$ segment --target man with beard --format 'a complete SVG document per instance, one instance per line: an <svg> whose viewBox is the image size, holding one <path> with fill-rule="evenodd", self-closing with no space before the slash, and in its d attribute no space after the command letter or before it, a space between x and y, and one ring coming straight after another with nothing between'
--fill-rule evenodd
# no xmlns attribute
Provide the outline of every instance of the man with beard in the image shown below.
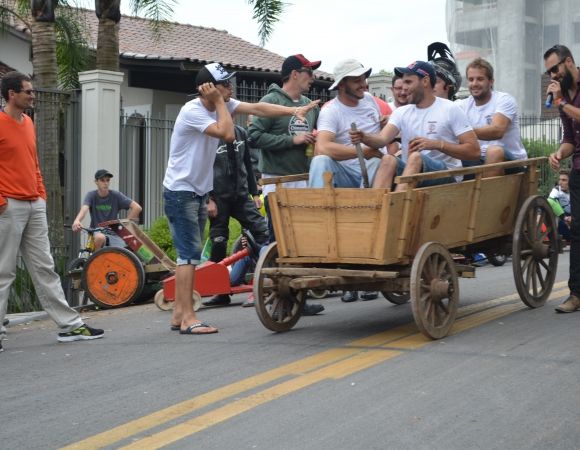
<svg viewBox="0 0 580 450"><path fill-rule="evenodd" d="M463 159L471 160L479 158L480 151L476 136L464 112L455 104L449 100L436 97L433 91L436 81L435 70L431 64L423 61L415 61L407 67L395 67L395 74L402 77L404 89L410 104L396 109L391 116L388 124L377 134L369 134L363 130L349 133L353 143L363 143L372 147L378 147L388 144L400 133L402 138L402 154L400 159L392 155L386 155L383 159L372 187L384 187L391 188L396 175L408 176L413 174L459 168ZM419 186L430 186L461 181L461 177L448 177L423 181ZM398 184L396 191L406 190L407 184Z"/></svg>
<svg viewBox="0 0 580 450"><path fill-rule="evenodd" d="M309 187L320 188L324 185L323 176L324 172L332 172L334 187L344 187L357 188L362 186L362 179L361 168L357 155L356 147L350 142L349 134L353 122L358 129L367 133L379 133L381 115L379 109L371 94L366 91L367 79L371 72L371 68L366 68L359 62L353 59L348 59L338 63L334 70L335 81L328 90L338 89L338 94L336 98L326 104L322 109L318 124L318 133L315 152L316 156L312 160L309 175ZM377 146L363 146L363 152L370 183L380 164L381 159L386 151L384 144Z"/></svg>
<svg viewBox="0 0 580 450"><path fill-rule="evenodd" d="M399 107L403 106L408 104L407 94L403 92L403 82L401 77L394 74L391 81L392 85L391 89L393 96L393 102L389 102L389 105L393 111Z"/></svg>
<svg viewBox="0 0 580 450"><path fill-rule="evenodd" d="M546 92L558 103L563 130L563 137L559 149L550 155L549 162L553 170L559 170L561 161L572 156L572 168L570 172L569 185L572 218L570 233L571 242L570 249L570 271L568 285L570 294L566 300L556 308L556 312L568 313L580 310L580 121L580 111L579 78L580 72L569 49L563 45L555 45L546 51L544 55L544 63L551 80Z"/></svg>
<svg viewBox="0 0 580 450"><path fill-rule="evenodd" d="M465 111L478 138L481 149L480 161L464 163L464 165L476 165L518 160L527 158L527 153L521 141L517 104L515 98L509 94L493 90L494 77L492 64L481 58L476 58L466 67L466 75L471 96L458 102L459 106ZM483 173L487 177L503 175L503 169L489 169ZM521 168L508 170L508 172L518 172Z"/></svg>

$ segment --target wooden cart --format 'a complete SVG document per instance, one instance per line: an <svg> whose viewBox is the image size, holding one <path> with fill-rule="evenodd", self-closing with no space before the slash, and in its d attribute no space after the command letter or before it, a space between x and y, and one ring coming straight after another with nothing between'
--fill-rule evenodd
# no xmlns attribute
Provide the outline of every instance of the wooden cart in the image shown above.
<svg viewBox="0 0 580 450"><path fill-rule="evenodd" d="M446 336L455 319L459 301L458 277L475 277L475 266L455 263L452 254L512 254L515 285L523 303L533 308L544 305L554 283L560 247L555 219L547 200L537 195L538 167L546 158L533 159L494 164L505 169L526 166L527 170L521 173L489 178L482 177L485 167L466 168L397 178L397 182L410 183L410 189L400 193L382 189L332 188L330 172L325 174L325 187L320 189L290 189L279 187L268 196L277 242L273 243L262 254L255 270L254 289L257 314L265 327L273 331L288 331L300 318L308 289L380 290L394 303L404 303L410 298L415 322L422 333L434 340ZM474 173L475 180L426 188L414 188L420 180L439 178ZM283 177L275 182L289 181Z"/></svg>

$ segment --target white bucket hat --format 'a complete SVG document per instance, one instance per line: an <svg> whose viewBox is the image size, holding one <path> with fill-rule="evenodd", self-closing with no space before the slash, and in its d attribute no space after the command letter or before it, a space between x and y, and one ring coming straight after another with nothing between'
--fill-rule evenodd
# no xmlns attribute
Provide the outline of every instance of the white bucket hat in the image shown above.
<svg viewBox="0 0 580 450"><path fill-rule="evenodd" d="M341 61L335 66L334 71L335 82L330 86L329 90L333 90L336 89L341 80L346 77L357 77L364 74L367 78L370 74L373 68L366 68L358 61L354 59L348 59Z"/></svg>

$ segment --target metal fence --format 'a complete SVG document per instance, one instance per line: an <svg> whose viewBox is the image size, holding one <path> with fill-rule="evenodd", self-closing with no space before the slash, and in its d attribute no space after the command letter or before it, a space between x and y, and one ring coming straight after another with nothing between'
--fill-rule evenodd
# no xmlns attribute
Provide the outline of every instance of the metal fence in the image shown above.
<svg viewBox="0 0 580 450"><path fill-rule="evenodd" d="M47 199L47 207L52 217L57 217L59 223L70 223L76 214L80 195L79 191L80 187L77 174L80 173L80 109L78 92L67 92L43 89L36 89L35 108L27 112L35 122L39 162L47 188L52 187ZM19 312L39 309L38 299L23 260L19 255L16 277L10 291L8 306L8 312ZM51 249L57 272L62 276L71 253L75 252L78 245L69 233L64 234L64 230L60 229L63 234L61 245L52 245ZM54 137L57 147L56 151L49 155L49 151L44 144L49 134Z"/></svg>

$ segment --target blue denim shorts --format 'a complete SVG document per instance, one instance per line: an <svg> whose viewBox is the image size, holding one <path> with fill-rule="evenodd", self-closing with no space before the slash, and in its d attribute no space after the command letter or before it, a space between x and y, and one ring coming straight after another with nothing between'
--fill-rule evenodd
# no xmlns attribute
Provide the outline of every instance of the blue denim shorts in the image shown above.
<svg viewBox="0 0 580 450"><path fill-rule="evenodd" d="M163 193L164 201L164 210L168 220L174 244L177 254L177 265L199 264L202 250L202 244L201 242L207 218L207 208L206 204L208 195L200 196L193 192L187 191L172 191L165 188Z"/></svg>
<svg viewBox="0 0 580 450"><path fill-rule="evenodd" d="M432 172L446 170L448 169L445 163L441 161L430 158L424 155L421 155L422 163L422 173ZM456 180L452 177L445 177L447 178L442 178L430 180L425 180L420 182L416 187L425 187L446 184L454 183ZM400 158L397 158L397 167L396 171L397 176L401 176L406 165Z"/></svg>

